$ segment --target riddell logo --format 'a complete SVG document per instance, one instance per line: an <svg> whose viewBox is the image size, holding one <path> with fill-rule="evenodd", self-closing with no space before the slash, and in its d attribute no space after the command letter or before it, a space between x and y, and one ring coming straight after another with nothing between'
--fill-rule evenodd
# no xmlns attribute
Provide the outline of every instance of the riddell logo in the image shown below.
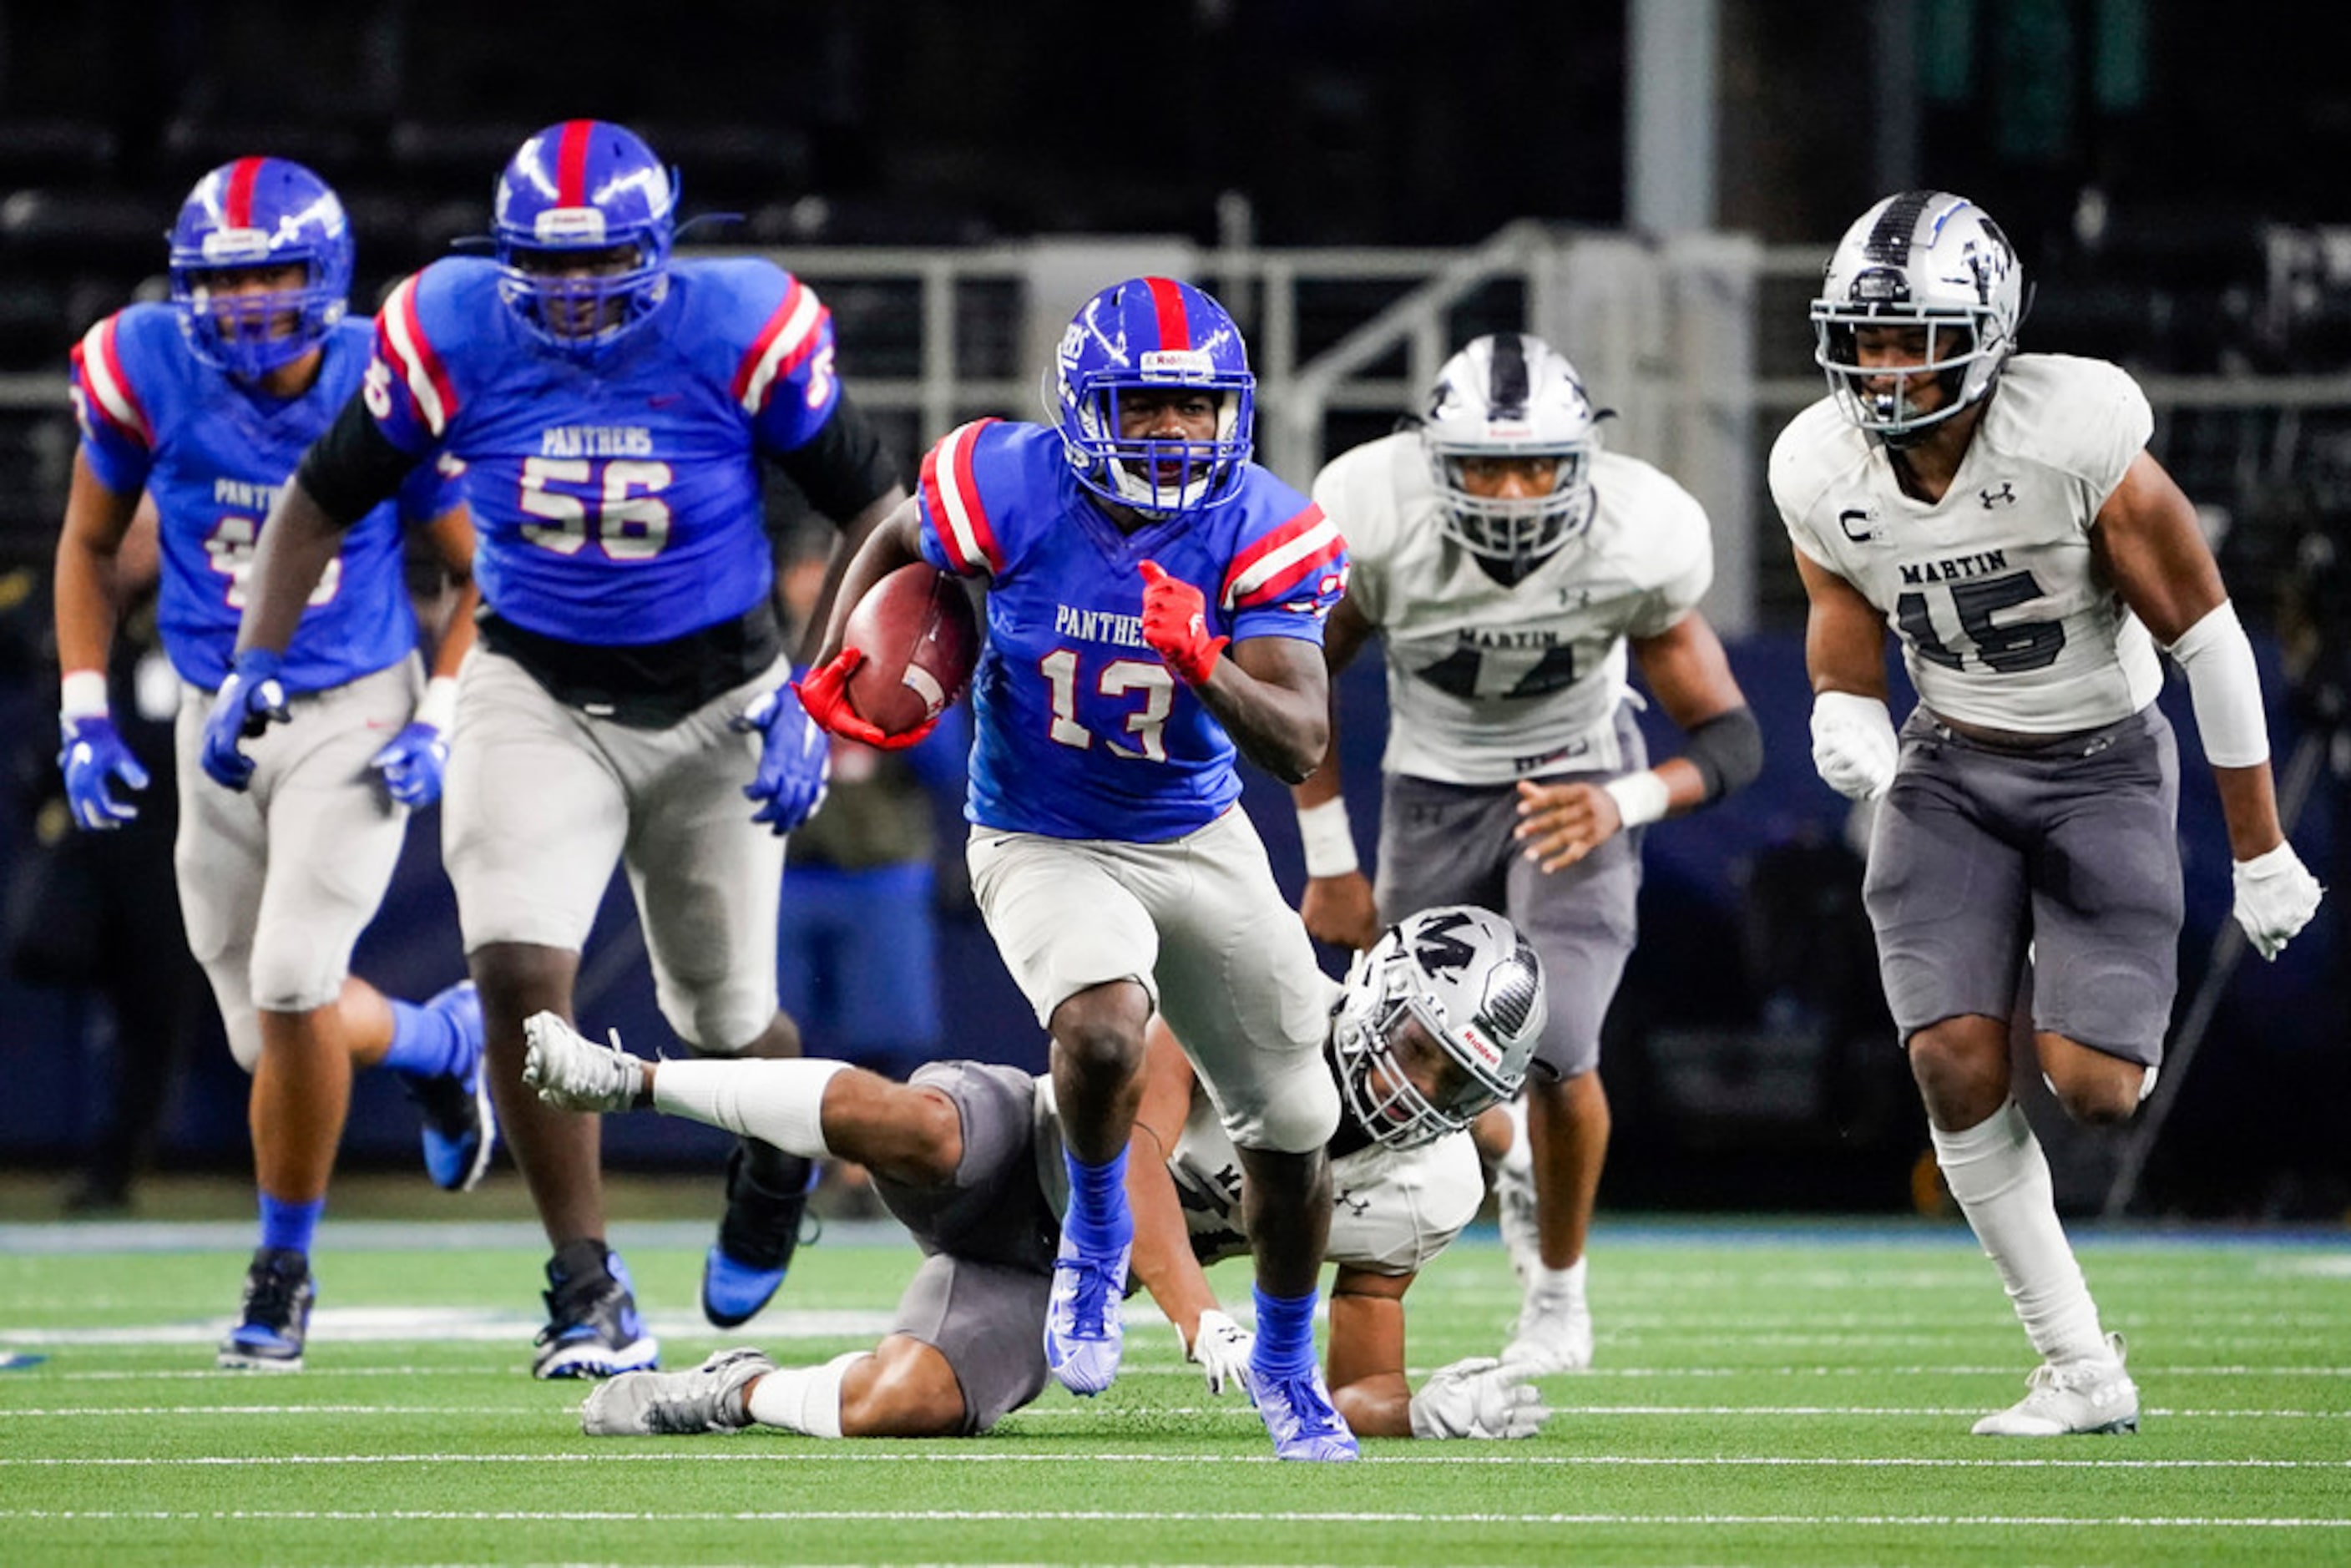
<svg viewBox="0 0 2351 1568"><path fill-rule="evenodd" d="M1209 355L1198 350L1159 350L1147 351L1141 356L1140 369L1145 376L1204 376L1213 373L1214 366Z"/></svg>

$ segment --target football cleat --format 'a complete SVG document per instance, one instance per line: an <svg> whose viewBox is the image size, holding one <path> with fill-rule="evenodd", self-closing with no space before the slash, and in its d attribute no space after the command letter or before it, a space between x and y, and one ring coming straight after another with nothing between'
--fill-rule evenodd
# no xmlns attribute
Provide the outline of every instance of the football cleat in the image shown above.
<svg viewBox="0 0 2351 1568"><path fill-rule="evenodd" d="M550 1320L534 1341L540 1348L532 1368L535 1378L604 1377L658 1366L658 1342L646 1330L633 1300L632 1280L619 1255L607 1250L602 1270L567 1278L551 1260L547 1270L551 1287L544 1294Z"/></svg>
<svg viewBox="0 0 2351 1568"><path fill-rule="evenodd" d="M222 1369L292 1372L302 1369L308 1322L315 1298L315 1288L305 1253L288 1249L261 1247L253 1254L245 1282L240 1321L219 1343L215 1363Z"/></svg>
<svg viewBox="0 0 2351 1568"><path fill-rule="evenodd" d="M804 1161L807 1174L793 1192L780 1193L765 1185L751 1170L748 1146L739 1140L728 1161L726 1177L727 1205L716 1243L706 1251L700 1300L706 1321L724 1330L740 1326L762 1310L782 1284L801 1237L809 1197L821 1174L815 1161Z"/></svg>
<svg viewBox="0 0 2351 1568"><path fill-rule="evenodd" d="M484 1055L484 1022L477 989L470 979L447 988L424 1003L423 1008L456 1030L465 1043L465 1067L455 1072L432 1076L399 1075L405 1091L417 1104L423 1120L421 1134L424 1165L434 1185L448 1191L470 1191L486 1173L495 1149L496 1124Z"/></svg>
<svg viewBox="0 0 2351 1568"><path fill-rule="evenodd" d="M547 1103L563 1110L595 1113L625 1112L633 1105L644 1083L644 1061L621 1048L617 1030L611 1030L610 1046L587 1040L553 1011L540 1010L525 1020L526 1055L521 1079Z"/></svg>
<svg viewBox="0 0 2351 1568"><path fill-rule="evenodd" d="M1588 1302L1582 1290L1554 1295L1528 1292L1512 1336L1500 1355L1504 1363L1521 1366L1537 1375L1587 1369L1593 1359L1593 1331Z"/></svg>
<svg viewBox="0 0 2351 1568"><path fill-rule="evenodd" d="M582 1431L591 1436L643 1436L688 1435L739 1429L752 1424L743 1389L754 1379L777 1368L773 1360L757 1348L741 1346L713 1353L699 1367L672 1375L651 1371L631 1372L597 1386L583 1404L580 1414Z"/></svg>
<svg viewBox="0 0 2351 1568"><path fill-rule="evenodd" d="M1266 1377L1251 1366L1245 1375L1246 1386L1273 1440L1278 1458L1313 1461L1346 1461L1360 1458L1359 1442L1332 1406L1322 1370L1310 1364L1305 1373L1287 1377Z"/></svg>
<svg viewBox="0 0 2351 1568"><path fill-rule="evenodd" d="M1057 1255L1043 1339L1046 1360L1052 1375L1074 1395L1093 1396L1107 1390L1116 1377L1123 1349L1123 1303L1131 1245L1107 1256L1085 1257L1065 1231Z"/></svg>
<svg viewBox="0 0 2351 1568"><path fill-rule="evenodd" d="M2138 1428L2139 1406L2137 1387L2123 1367L2126 1347L2120 1333L2109 1333L2105 1343L2110 1354L2062 1363L2043 1363L2028 1376L2028 1395L2015 1406L1979 1420L1971 1430L1976 1436L2043 1437L2136 1433Z"/></svg>

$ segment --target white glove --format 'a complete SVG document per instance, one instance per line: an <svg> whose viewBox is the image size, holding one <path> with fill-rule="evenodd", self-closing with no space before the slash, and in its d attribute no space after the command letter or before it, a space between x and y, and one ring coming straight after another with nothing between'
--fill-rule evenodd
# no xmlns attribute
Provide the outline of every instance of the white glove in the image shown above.
<svg viewBox="0 0 2351 1568"><path fill-rule="evenodd" d="M575 1112L624 1112L631 1109L643 1086L644 1061L622 1048L617 1030L610 1030L611 1045L601 1045L581 1036L553 1011L540 1010L525 1020L527 1052L521 1073L523 1082L551 1106Z"/></svg>
<svg viewBox="0 0 2351 1568"><path fill-rule="evenodd" d="M1898 760L1898 741L1886 705L1881 700L1832 690L1815 696L1811 716L1813 765L1822 780L1844 796L1856 800L1874 800L1884 796L1893 781Z"/></svg>
<svg viewBox="0 0 2351 1568"><path fill-rule="evenodd" d="M1416 1438L1450 1438L1513 1439L1534 1436L1551 1413L1530 1381L1531 1372L1521 1367L1507 1365L1491 1357L1470 1357L1433 1372L1409 1403L1411 1430Z"/></svg>
<svg viewBox="0 0 2351 1568"><path fill-rule="evenodd" d="M2324 889L2299 859L2290 843L2283 842L2270 852L2233 865L2234 904L2232 913L2257 952L2266 960L2273 960L2318 910Z"/></svg>
<svg viewBox="0 0 2351 1568"><path fill-rule="evenodd" d="M1246 1387L1242 1378L1253 1350L1254 1335L1220 1310L1209 1309L1201 1312L1192 1343L1186 1347L1186 1359L1202 1366L1209 1394L1219 1395L1228 1386Z"/></svg>

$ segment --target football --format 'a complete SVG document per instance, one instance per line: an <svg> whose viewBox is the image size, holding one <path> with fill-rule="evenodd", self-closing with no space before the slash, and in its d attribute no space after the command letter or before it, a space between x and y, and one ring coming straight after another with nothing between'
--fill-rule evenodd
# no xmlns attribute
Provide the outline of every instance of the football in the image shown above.
<svg viewBox="0 0 2351 1568"><path fill-rule="evenodd" d="M922 727L963 694L977 659L979 632L970 599L958 580L917 561L883 577L853 608L844 626L844 645L866 655L847 682L846 696L856 714L887 735L903 735Z"/></svg>

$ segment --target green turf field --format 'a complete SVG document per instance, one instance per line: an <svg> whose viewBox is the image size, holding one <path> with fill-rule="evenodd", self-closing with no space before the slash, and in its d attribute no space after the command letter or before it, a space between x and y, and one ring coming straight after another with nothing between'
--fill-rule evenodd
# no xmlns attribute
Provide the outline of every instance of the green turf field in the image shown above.
<svg viewBox="0 0 2351 1568"><path fill-rule="evenodd" d="M1281 1466L1245 1404L1208 1398L1163 1321L1139 1306L1119 1386L1090 1403L1054 1390L987 1439L824 1444L769 1431L689 1439L589 1440L575 1424L580 1388L527 1376L539 1251L528 1227L329 1222L317 1259L322 1292L306 1372L280 1376L211 1370L247 1245L242 1226L0 1226L0 1355L46 1358L0 1373L0 1562L11 1564L603 1563L2351 1563L2351 1238L2088 1237L2081 1250L2109 1323L2130 1336L2145 1415L2140 1436L2034 1443L1971 1438L1970 1422L2021 1396L2029 1356L1991 1270L1959 1225L1606 1225L1593 1256L1600 1366L1543 1385L1556 1412L1540 1439L1517 1444L1372 1442L1355 1467ZM692 1314L703 1227L651 1222L614 1227L673 1367L745 1337L789 1360L818 1360L872 1341L914 1259L884 1226L841 1226L801 1257L784 1298L743 1336L719 1336ZM1416 1369L1499 1346L1515 1302L1509 1267L1490 1232L1475 1233L1427 1271L1409 1298ZM1246 1301L1246 1274L1226 1266L1218 1288Z"/></svg>

